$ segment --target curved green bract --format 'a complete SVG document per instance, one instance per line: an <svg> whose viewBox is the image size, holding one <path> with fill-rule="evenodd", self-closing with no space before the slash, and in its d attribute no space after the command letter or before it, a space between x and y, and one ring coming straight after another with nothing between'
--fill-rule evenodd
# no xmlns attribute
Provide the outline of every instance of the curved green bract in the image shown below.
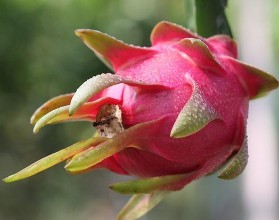
<svg viewBox="0 0 279 220"><path fill-rule="evenodd" d="M83 141L78 142L68 147L50 155L41 159L20 171L2 180L5 182L12 182L20 180L29 177L45 170L57 164L70 158L74 155L90 147L90 146L97 145L105 141L107 139L103 137L94 137Z"/></svg>
<svg viewBox="0 0 279 220"><path fill-rule="evenodd" d="M163 199L171 192L169 191L156 191L156 192L149 194L141 194L133 195L126 205L123 208L119 213L117 217L117 220L134 220L139 218L144 215L156 206Z"/></svg>
<svg viewBox="0 0 279 220"><path fill-rule="evenodd" d="M149 48L143 48L131 45L126 44L121 41L114 38L104 33L95 30L85 29L79 29L75 31L76 35L80 37L83 41L97 56L106 65L112 70L117 70L119 67L137 59L155 54L155 51Z"/></svg>
<svg viewBox="0 0 279 220"><path fill-rule="evenodd" d="M140 81L133 80L127 79L118 75L116 75L109 73L105 73L107 74L103 74L95 76L91 78L86 81L78 88L71 101L69 109L69 115L73 115L77 109L93 96L105 89L111 86L116 85L122 83L133 86L138 86L147 89L165 89L166 87L157 84L147 83Z"/></svg>
<svg viewBox="0 0 279 220"><path fill-rule="evenodd" d="M186 38L199 38L201 37L197 35L182 26L170 22L164 21L163 21L159 23L153 28L150 38L152 45L160 44L161 43L172 42L180 40Z"/></svg>
<svg viewBox="0 0 279 220"><path fill-rule="evenodd" d="M107 158L119 152L128 147L133 147L140 148L136 143L135 145L139 131L148 131L149 126L158 122L158 120L141 123L131 127L124 131L119 133L112 138L110 138L106 141L99 145L91 148L76 155L66 164L65 168L67 171L75 173L86 169L93 166Z"/></svg>
<svg viewBox="0 0 279 220"><path fill-rule="evenodd" d="M51 120L60 115L69 115L67 114L68 112L69 106L62 106L64 107L60 107L48 113L39 119L35 125L33 129L33 133L38 133L40 129L46 125L51 123Z"/></svg>
<svg viewBox="0 0 279 220"><path fill-rule="evenodd" d="M193 87L193 91L190 98L179 114L172 128L170 136L176 138L182 138L193 134L197 132L203 128L209 123L214 120L220 118L217 112L204 97L199 89L190 77L188 77Z"/></svg>
<svg viewBox="0 0 279 220"><path fill-rule="evenodd" d="M202 40L198 39L190 38L186 38L188 39L183 39L180 41L174 44L173 47L177 48L188 56L187 58L191 59L200 68L214 71L214 73L219 74L223 73L225 71L224 70L214 57L208 47Z"/></svg>
<svg viewBox="0 0 279 220"><path fill-rule="evenodd" d="M237 154L233 157L225 167L218 175L219 178L224 179L231 179L235 178L241 174L244 170L248 162L248 150L247 137L245 137L243 144L241 147L241 148Z"/></svg>
<svg viewBox="0 0 279 220"><path fill-rule="evenodd" d="M78 121L87 120L91 121L94 120L98 111L99 107L107 103L114 104L118 104L119 100L112 98L108 97L104 97L94 101L85 103L74 115L70 116L69 113L69 105L58 108L51 111L46 114L39 119L36 123L34 127L33 132L35 133L39 132L40 129L49 124L72 121Z"/></svg>
<svg viewBox="0 0 279 220"><path fill-rule="evenodd" d="M236 75L240 82L247 91L248 95L249 95L250 99L255 99L261 97L265 95L272 90L277 89L279 85L279 83L277 79L273 76L264 71L233 58L228 56L219 56L228 67L226 68L232 72L232 73Z"/></svg>
<svg viewBox="0 0 279 220"><path fill-rule="evenodd" d="M72 93L68 93L70 94L66 94L55 97L46 102L37 109L31 117L30 122L31 124L35 124L41 117L55 109L56 109L63 106L69 105L72 98L74 94Z"/></svg>
<svg viewBox="0 0 279 220"><path fill-rule="evenodd" d="M135 180L123 182L115 183L110 186L110 189L119 193L124 194L130 194L149 193L153 193L154 191L163 190L167 190L171 189L173 185L177 184L184 179L189 177L192 173L187 174L167 175L168 176L151 177L153 178Z"/></svg>
<svg viewBox="0 0 279 220"><path fill-rule="evenodd" d="M104 89L113 85L115 85L121 83L122 81L121 77L108 73L107 74L103 74L95 76L91 78L86 81L78 88L73 97L70 104L69 111L69 115L73 115L75 111L91 97Z"/></svg>

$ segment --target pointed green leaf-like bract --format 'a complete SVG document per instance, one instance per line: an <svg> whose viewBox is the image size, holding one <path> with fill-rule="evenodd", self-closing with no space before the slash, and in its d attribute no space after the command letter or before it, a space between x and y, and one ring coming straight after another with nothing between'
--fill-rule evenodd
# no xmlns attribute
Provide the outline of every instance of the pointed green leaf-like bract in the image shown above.
<svg viewBox="0 0 279 220"><path fill-rule="evenodd" d="M55 97L51 99L42 105L35 111L30 120L31 124L35 124L41 117L53 110L63 106L69 105L71 100L73 96L73 93L69 93L71 94L66 94Z"/></svg>
<svg viewBox="0 0 279 220"><path fill-rule="evenodd" d="M38 133L40 129L46 125L51 123L51 120L57 116L62 115L64 115L68 113L69 106L62 106L64 107L60 107L48 113L39 119L35 125L33 129L33 133Z"/></svg>
<svg viewBox="0 0 279 220"><path fill-rule="evenodd" d="M69 117L69 104L68 106L64 106L53 110L42 117L38 120L34 127L33 132L35 133L39 132L40 129L49 124L59 123L60 122L88 120L90 121L94 120L96 115L98 112L100 106L107 103L113 104L117 104L119 101L115 99L109 97L105 97L94 101L86 103L76 112L77 113Z"/></svg>
<svg viewBox="0 0 279 220"><path fill-rule="evenodd" d="M117 84L124 83L133 86L138 86L143 87L147 89L155 89L159 88L161 89L165 88L164 86L155 84L151 84L139 81L132 80L126 79L118 75L114 75L109 73L105 74L103 74L95 76L91 78L86 81L78 88L71 101L70 107L69 110L70 115L74 114L75 111L84 103L93 96L105 89L109 87Z"/></svg>
<svg viewBox="0 0 279 220"><path fill-rule="evenodd" d="M239 151L229 162L218 175L219 178L224 179L232 179L236 177L242 173L246 166L248 162L248 153L247 136L246 136L240 150Z"/></svg>
<svg viewBox="0 0 279 220"><path fill-rule="evenodd" d="M255 99L261 97L265 95L270 91L274 89L278 88L279 83L277 79L271 75L261 70L242 62L233 58L226 56L222 56L221 58L223 59L225 64L228 65L232 72L235 73L239 80L244 86L247 90L251 99Z"/></svg>
<svg viewBox="0 0 279 220"><path fill-rule="evenodd" d="M146 179L142 179L129 181L116 183L112 184L110 187L112 190L122 194L132 194L147 193L151 193L155 191L164 190L169 190L173 187L172 186L178 183L184 179L189 177L193 173L188 173L190 174L182 174L154 177Z"/></svg>
<svg viewBox="0 0 279 220"><path fill-rule="evenodd" d="M101 144L95 147L93 147L76 155L66 164L65 169L71 172L75 173L86 169L95 165L105 159L111 156L127 147L139 147L134 143L137 139L138 132L140 131L148 130L149 126L157 122L158 120L151 121L142 123L133 126L109 139Z"/></svg>
<svg viewBox="0 0 279 220"><path fill-rule="evenodd" d="M89 48L111 69L116 71L120 67L129 63L130 62L155 54L155 50L148 48L144 48L138 47L131 45L126 44L121 41L114 38L104 33L95 30L83 29L75 30L75 34L80 37Z"/></svg>
<svg viewBox="0 0 279 220"><path fill-rule="evenodd" d="M169 191L157 191L151 194L139 194L133 195L126 205L123 208L119 213L117 217L117 220L134 220L139 218L144 215L156 206L163 198L171 192Z"/></svg>
<svg viewBox="0 0 279 220"><path fill-rule="evenodd" d="M156 45L161 43L172 42L178 41L185 38L200 38L200 37L194 34L194 33L187 29L181 26L170 22L164 21L162 21L156 25L152 31L151 36L151 41L152 45Z"/></svg>
<svg viewBox="0 0 279 220"><path fill-rule="evenodd" d="M200 68L213 70L214 72L219 74L223 72L224 71L220 64L217 61L213 56L207 45L201 40L199 39L187 38L189 39L184 39L180 41L173 45L173 47L175 47L181 51L188 55L188 57L194 61Z"/></svg>
<svg viewBox="0 0 279 220"><path fill-rule="evenodd" d="M217 112L214 108L210 106L210 103L205 100L202 94L199 89L190 77L187 77L192 84L193 88L192 94L190 98L179 114L175 122L171 131L171 137L180 138L188 136L193 134L197 132L203 128L209 123L214 120L219 118L219 114Z"/></svg>
<svg viewBox="0 0 279 220"><path fill-rule="evenodd" d="M68 147L50 155L41 159L20 171L2 180L5 182L11 182L23 179L29 177L49 168L57 164L70 158L74 155L84 150L93 145L97 145L101 143L107 139L103 137L93 137L93 138L86 139L88 140L78 142Z"/></svg>

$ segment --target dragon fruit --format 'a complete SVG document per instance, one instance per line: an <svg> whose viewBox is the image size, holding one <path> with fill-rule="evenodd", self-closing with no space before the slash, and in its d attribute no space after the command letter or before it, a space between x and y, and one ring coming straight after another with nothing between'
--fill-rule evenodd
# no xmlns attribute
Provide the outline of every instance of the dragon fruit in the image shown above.
<svg viewBox="0 0 279 220"><path fill-rule="evenodd" d="M115 74L105 73L90 78L79 87L75 93L58 96L43 104L32 116L31 122L35 124L34 132L38 132L44 125L77 120L89 120L97 130L94 136L48 156L38 161L19 172L4 179L7 183L28 177L63 161L67 161L65 168L71 173L82 173L99 168L106 168L116 173L135 176L140 179L112 184L109 188L124 194L136 194L128 204L122 213L126 213L128 209L137 209L138 201L150 200L148 210L156 205L166 192L181 189L193 180L221 169L217 177L224 179L232 179L239 175L245 168L248 158L246 127L249 100L257 98L278 87L278 82L275 78L260 70L237 60L237 46L234 40L225 35L217 35L206 39L178 25L167 22L161 22L155 26L151 34L152 47L138 47L126 44L106 34L93 30L82 29L75 32L84 42Z"/></svg>

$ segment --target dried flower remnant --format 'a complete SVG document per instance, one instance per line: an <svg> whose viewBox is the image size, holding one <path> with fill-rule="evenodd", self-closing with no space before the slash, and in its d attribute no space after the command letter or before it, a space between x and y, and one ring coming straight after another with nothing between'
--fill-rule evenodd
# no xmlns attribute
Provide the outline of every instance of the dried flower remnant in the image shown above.
<svg viewBox="0 0 279 220"><path fill-rule="evenodd" d="M105 137L111 138L116 134L120 132L124 131L124 129L122 123L122 115L121 111L119 107L111 104L104 104L100 109L96 117L96 121L93 124L100 136Z"/></svg>

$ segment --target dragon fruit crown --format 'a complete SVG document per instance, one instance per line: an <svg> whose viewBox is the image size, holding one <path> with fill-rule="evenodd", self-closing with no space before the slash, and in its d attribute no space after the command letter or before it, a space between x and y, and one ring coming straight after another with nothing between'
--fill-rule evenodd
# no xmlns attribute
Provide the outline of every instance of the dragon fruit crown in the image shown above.
<svg viewBox="0 0 279 220"><path fill-rule="evenodd" d="M112 184L110 189L125 194L138 194L135 196L148 196L153 199L152 207L159 201L163 192L179 190L192 181L220 169L218 177L224 179L232 179L239 175L245 168L248 158L246 127L249 100L257 98L278 87L278 81L270 75L256 68L237 60L237 46L234 40L225 35L217 35L206 39L178 25L167 22L161 22L156 25L151 34L152 47L138 47L126 44L106 34L94 30L80 29L75 32L83 41L115 74L105 73L93 77L84 82L75 93L58 96L43 104L34 114L31 119L35 133L48 124L79 120L91 121L97 132L88 139L74 144L42 159L15 174L4 179L5 182L11 182L31 176L61 162L66 161L65 169L72 174L82 173L99 168L106 168L116 173L136 176L140 179Z"/></svg>

